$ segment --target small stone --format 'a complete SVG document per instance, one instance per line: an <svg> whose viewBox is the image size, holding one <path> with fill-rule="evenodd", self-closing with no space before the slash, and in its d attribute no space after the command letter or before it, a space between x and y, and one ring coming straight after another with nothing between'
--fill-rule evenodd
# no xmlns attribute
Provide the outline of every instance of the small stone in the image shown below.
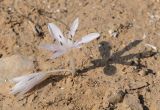
<svg viewBox="0 0 160 110"><path fill-rule="evenodd" d="M69 110L73 110L74 108L74 104L69 104L68 107Z"/></svg>
<svg viewBox="0 0 160 110"><path fill-rule="evenodd" d="M121 90L119 91L115 94L109 98L109 103L112 104L116 104L122 102L123 99L125 95L125 93Z"/></svg>
<svg viewBox="0 0 160 110"><path fill-rule="evenodd" d="M111 91L106 91L105 95L103 99L103 108L105 108L109 107L110 104L114 104L112 105L122 102L123 99L125 95L125 93L121 90L117 92L113 94L112 95Z"/></svg>
<svg viewBox="0 0 160 110"><path fill-rule="evenodd" d="M141 70L137 73L142 76L146 76L146 72L143 70Z"/></svg>
<svg viewBox="0 0 160 110"><path fill-rule="evenodd" d="M153 75L157 74L151 69L146 69L145 72L146 75L152 74Z"/></svg>
<svg viewBox="0 0 160 110"><path fill-rule="evenodd" d="M160 77L160 71L158 71L156 75L159 77Z"/></svg>
<svg viewBox="0 0 160 110"><path fill-rule="evenodd" d="M108 32L111 37L118 37L119 33L120 32L110 29Z"/></svg>
<svg viewBox="0 0 160 110"><path fill-rule="evenodd" d="M33 60L30 59L20 55L13 55L13 56L1 58L0 61L0 82L5 82L3 81L8 80L14 77L19 76L32 71L34 69L34 65Z"/></svg>

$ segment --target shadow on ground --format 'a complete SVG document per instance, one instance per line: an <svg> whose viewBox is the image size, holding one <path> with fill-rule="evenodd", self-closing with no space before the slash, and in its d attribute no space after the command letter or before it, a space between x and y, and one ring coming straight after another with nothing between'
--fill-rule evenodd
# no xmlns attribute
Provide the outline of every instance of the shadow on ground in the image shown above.
<svg viewBox="0 0 160 110"><path fill-rule="evenodd" d="M143 41L141 40L135 40L127 45L126 47L119 51L115 53L111 54L111 47L109 43L104 41L101 42L100 45L99 49L101 57L101 59L96 59L91 61L92 65L92 66L85 67L82 69L77 70L77 72L80 76L81 75L86 72L99 67L103 67L104 74L109 75L113 75L115 74L117 70L116 67L112 64L119 64L131 66L135 66L138 69L147 68L146 66L141 63L141 59L151 57L157 54L157 52L149 51L145 51L140 53L125 55L127 56L122 56L124 53L130 50L135 47ZM52 83L52 85L57 82L61 80L65 77L68 77L65 75L55 75L53 76L52 76L46 80L39 84L30 91L33 91L34 89L38 89L42 88L50 83ZM134 60L135 59L137 60Z"/></svg>
<svg viewBox="0 0 160 110"><path fill-rule="evenodd" d="M84 73L88 71L99 67L103 67L104 74L109 75L113 75L115 74L117 70L115 66L112 64L119 64L131 66L136 66L137 70L138 69L146 68L146 66L141 63L141 59L151 57L157 54L158 53L151 50L149 51L140 52L142 53L131 54L124 56L122 56L124 53L130 50L135 47L143 41L144 40L136 40L130 43L125 47L123 49L112 54L111 53L111 47L109 43L105 41L103 41L100 43L100 47L99 48L100 54L102 58L100 59L93 60L91 61L92 65L92 66L85 67L82 69L77 70L77 72L80 76L83 72Z"/></svg>

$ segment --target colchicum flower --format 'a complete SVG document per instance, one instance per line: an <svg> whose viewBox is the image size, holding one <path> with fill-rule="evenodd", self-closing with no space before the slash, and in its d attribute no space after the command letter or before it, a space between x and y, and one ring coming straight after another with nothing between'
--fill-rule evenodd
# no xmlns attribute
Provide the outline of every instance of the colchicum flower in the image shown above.
<svg viewBox="0 0 160 110"><path fill-rule="evenodd" d="M48 75L43 72L38 72L40 73L34 73L27 75L22 76L14 78L11 80L13 82L17 84L11 89L11 93L15 95L15 94L19 93L20 94L24 94L30 90L35 86L49 77Z"/></svg>
<svg viewBox="0 0 160 110"><path fill-rule="evenodd" d="M50 58L54 59L61 56L72 49L73 48L80 48L81 45L89 42L99 37L101 35L98 33L91 33L83 37L79 40L75 41L73 41L73 38L78 27L79 23L79 19L78 18L74 20L70 27L70 30L68 34L68 38L65 38L62 33L61 31L55 24L51 23L48 24L48 28L50 33L52 37L56 39L58 41L57 44L46 44L42 46L44 48L53 52L54 53L52 57Z"/></svg>
<svg viewBox="0 0 160 110"><path fill-rule="evenodd" d="M15 85L15 86L11 88L11 89L10 93L15 95L16 94L20 94L22 95L26 93L32 89L34 87L39 84L43 81L50 77L51 75L55 75L57 73L62 72L66 72L66 71L70 72L70 70L66 69L59 69L55 70L52 70L44 72L38 72L30 74L17 77L16 77L11 80L10 81L16 84Z"/></svg>

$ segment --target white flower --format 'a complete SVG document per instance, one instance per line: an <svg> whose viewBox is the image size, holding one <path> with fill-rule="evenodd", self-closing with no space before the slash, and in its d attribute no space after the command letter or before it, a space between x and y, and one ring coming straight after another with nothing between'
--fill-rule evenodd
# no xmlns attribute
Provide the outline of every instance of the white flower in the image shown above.
<svg viewBox="0 0 160 110"><path fill-rule="evenodd" d="M17 84L11 89L11 93L15 95L15 94L19 93L20 94L24 94L30 90L35 86L43 81L47 78L48 78L48 75L42 72L38 72L40 73L34 73L27 75L22 76L14 78L11 80L13 82Z"/></svg>
<svg viewBox="0 0 160 110"><path fill-rule="evenodd" d="M53 59L58 57L69 51L70 49L74 48L78 48L83 44L87 43L99 37L101 35L98 33L91 33L83 37L79 40L75 41L73 41L73 38L78 27L79 23L79 19L78 18L74 20L70 27L70 30L68 34L68 38L65 38L62 33L61 31L55 24L51 23L48 24L48 28L50 33L52 37L56 39L59 42L56 44L51 45L47 44L42 46L44 48L53 52L54 53L52 59L53 57Z"/></svg>

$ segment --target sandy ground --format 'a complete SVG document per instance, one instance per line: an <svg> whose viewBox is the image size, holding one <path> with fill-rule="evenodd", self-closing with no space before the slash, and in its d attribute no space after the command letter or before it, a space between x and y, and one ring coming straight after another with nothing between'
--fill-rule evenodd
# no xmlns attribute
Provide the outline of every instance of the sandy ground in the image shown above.
<svg viewBox="0 0 160 110"><path fill-rule="evenodd" d="M67 54L55 60L49 60L52 53L39 48L39 45L47 43L53 43L54 41L50 36L47 27L47 23L53 22L61 28L66 35L70 23L78 16L80 20L80 24L75 37L80 38L85 35L92 32L97 32L101 33L100 38L84 46L81 49L75 50L73 55L76 60L76 66L78 75L74 77L65 73L51 77L37 86L30 92L22 96L14 96L8 93L12 85L7 81L4 83L0 83L0 110L63 110L159 110L160 106L160 71L159 67L160 57L158 52L160 45L160 4L159 0L41 0L43 1L37 0L0 0L0 59L6 58L16 54L19 54L28 58L34 58L34 67L30 72L40 71L55 68L69 68L69 57ZM149 44L156 46L157 50L151 49L153 48L144 45ZM23 74L28 72L24 70Z"/></svg>

